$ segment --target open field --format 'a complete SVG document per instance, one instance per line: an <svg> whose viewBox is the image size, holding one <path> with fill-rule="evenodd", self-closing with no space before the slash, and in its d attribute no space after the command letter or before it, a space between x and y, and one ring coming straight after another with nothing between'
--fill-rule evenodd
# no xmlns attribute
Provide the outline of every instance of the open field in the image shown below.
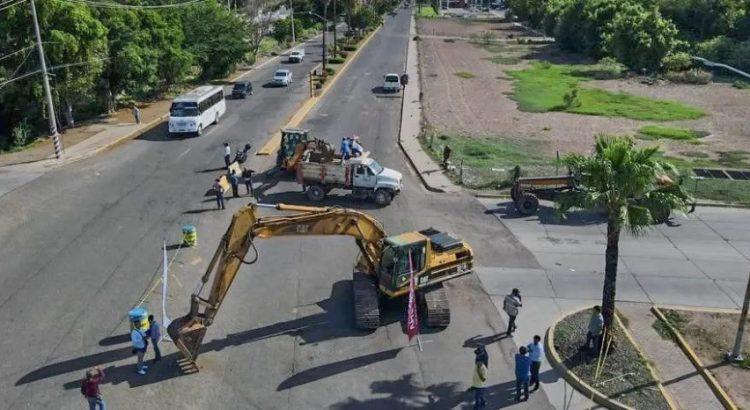
<svg viewBox="0 0 750 410"><path fill-rule="evenodd" d="M743 345L743 350L746 360L738 366L730 365L724 361L723 355L732 348L738 324L739 313L731 313L708 312L666 309L664 313L670 322L683 336L699 357L705 367L709 368L717 380L739 407L743 409L750 408L750 378L750 339L746 338Z"/></svg>
<svg viewBox="0 0 750 410"><path fill-rule="evenodd" d="M722 160L729 152L750 153L750 92L727 84L689 85L658 81L648 85L642 77L632 76L621 79L598 80L575 73L596 63L584 57L561 52L552 44L521 44L513 39L528 34L511 25L500 21L481 22L445 18L432 20L418 19L420 61L426 123L438 134L495 140L502 144L533 149L535 157L545 157L552 162L558 152L590 152L597 134L635 135L645 145L659 144L666 157L680 159L679 164L685 171L695 166L727 167ZM739 193L750 190L747 182L717 181L732 187L719 190L698 188L699 197L746 202ZM578 104L563 110L566 91L576 87ZM558 72L539 88L539 66ZM479 44L478 36L486 31L496 33L496 40ZM494 167L503 168L516 164L498 162ZM455 73L471 73L471 79ZM733 164L745 168L744 160ZM532 88L519 92L524 86Z"/></svg>

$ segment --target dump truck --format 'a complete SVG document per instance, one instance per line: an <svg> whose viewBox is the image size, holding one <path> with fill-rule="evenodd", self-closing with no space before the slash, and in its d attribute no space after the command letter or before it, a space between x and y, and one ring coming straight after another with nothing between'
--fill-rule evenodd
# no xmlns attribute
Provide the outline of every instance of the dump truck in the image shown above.
<svg viewBox="0 0 750 410"><path fill-rule="evenodd" d="M297 167L297 181L302 185L306 195L311 201L319 202L323 200L332 189L341 189L351 191L352 196L358 199L373 199L378 206L387 206L401 190L403 175L399 172L382 166L368 155L346 159L337 158L327 162L319 162L307 160L301 161Z"/></svg>
<svg viewBox="0 0 750 410"><path fill-rule="evenodd" d="M213 322L241 266L254 264L260 257L255 244L256 240L281 236L344 235L353 237L360 253L352 273L354 324L359 329L377 329L380 325L380 301L408 295L411 278L417 290L418 299L428 326L445 327L450 324L450 312L447 295L442 282L473 272L473 249L466 242L447 233L431 228L388 237L380 222L363 212L337 207L315 207L279 204L249 204L235 213L196 290L191 296L189 313L169 323L167 330L174 343L188 361L194 364L207 329ZM270 208L294 213L269 216L259 216L260 208ZM207 298L201 296L205 286L213 276L213 281ZM248 261L246 257L252 247L255 253Z"/></svg>

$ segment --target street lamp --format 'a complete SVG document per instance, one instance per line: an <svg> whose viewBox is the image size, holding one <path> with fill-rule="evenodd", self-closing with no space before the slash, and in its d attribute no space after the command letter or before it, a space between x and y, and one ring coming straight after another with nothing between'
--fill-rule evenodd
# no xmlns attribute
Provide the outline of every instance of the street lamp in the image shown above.
<svg viewBox="0 0 750 410"><path fill-rule="evenodd" d="M304 12L308 14L318 18L318 19L322 20L324 25L323 29L322 50L322 69L324 73L326 73L327 57L327 51L326 34L328 26L328 22L326 17L327 11L328 1L326 1L323 8L324 14L323 16L318 15L318 14L311 11Z"/></svg>

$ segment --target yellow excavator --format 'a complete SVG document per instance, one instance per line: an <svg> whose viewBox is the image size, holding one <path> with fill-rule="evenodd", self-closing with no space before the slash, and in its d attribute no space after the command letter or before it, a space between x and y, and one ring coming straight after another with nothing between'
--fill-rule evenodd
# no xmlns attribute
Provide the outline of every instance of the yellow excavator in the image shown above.
<svg viewBox="0 0 750 410"><path fill-rule="evenodd" d="M445 327L451 322L448 301L442 282L471 272L473 268L473 251L466 242L431 228L388 237L380 223L369 215L355 210L336 207L315 207L280 204L250 204L237 212L201 279L201 285L191 298L189 313L168 325L168 333L186 359L194 363L199 353L201 342L219 309L240 267L257 261L258 254L253 241L259 238L269 238L278 236L323 235L346 235L354 237L360 253L353 275L354 316L357 329L376 329L380 324L380 296L395 298L409 293L409 275L413 271L420 301L428 326ZM259 217L259 208L271 208L294 213ZM214 278L208 298L201 297L202 290L213 274ZM255 252L251 260L245 260L251 247Z"/></svg>

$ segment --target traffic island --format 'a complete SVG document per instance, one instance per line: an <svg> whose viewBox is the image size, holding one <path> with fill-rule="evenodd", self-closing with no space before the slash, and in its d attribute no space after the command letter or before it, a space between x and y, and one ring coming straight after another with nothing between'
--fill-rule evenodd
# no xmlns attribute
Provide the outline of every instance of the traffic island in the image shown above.
<svg viewBox="0 0 750 410"><path fill-rule="evenodd" d="M725 353L733 348L740 312L735 310L679 309L667 309L654 306L652 310L657 318L653 325L654 329L663 337L674 341L685 354L705 380L723 406L728 409L750 408L750 346L750 338L745 338L742 349L744 360L738 363L731 363L725 359Z"/></svg>
<svg viewBox="0 0 750 410"><path fill-rule="evenodd" d="M574 388L582 394L602 406L611 409L671 409L675 408L649 364L642 354L620 319L616 318L615 327L612 334L613 342L599 361L597 353L584 348L592 309L585 309L569 314L551 326L547 333L546 348L548 359L553 368Z"/></svg>

